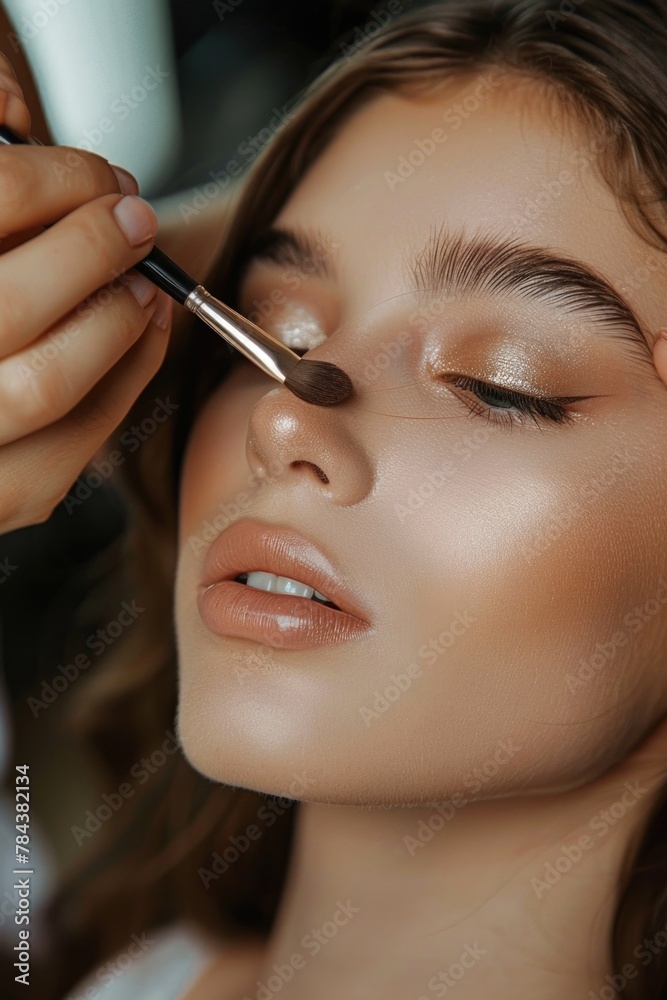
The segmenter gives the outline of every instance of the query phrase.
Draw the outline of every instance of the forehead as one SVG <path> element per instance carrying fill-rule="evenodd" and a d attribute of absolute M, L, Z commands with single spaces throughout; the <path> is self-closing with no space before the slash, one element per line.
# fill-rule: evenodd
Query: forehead
<path fill-rule="evenodd" d="M 423 246 L 433 225 L 472 229 L 488 229 L 576 257 L 600 271 L 630 302 L 651 334 L 663 323 L 667 280 L 662 255 L 633 232 L 615 196 L 595 168 L 604 141 L 535 84 L 491 69 L 474 77 L 452 81 L 428 98 L 411 98 L 395 92 L 379 95 L 357 110 L 345 121 L 278 215 L 277 224 L 303 224 L 333 235 L 345 294 L 361 309 L 371 300 L 380 301 L 406 284 L 401 258 L 407 249 Z"/>

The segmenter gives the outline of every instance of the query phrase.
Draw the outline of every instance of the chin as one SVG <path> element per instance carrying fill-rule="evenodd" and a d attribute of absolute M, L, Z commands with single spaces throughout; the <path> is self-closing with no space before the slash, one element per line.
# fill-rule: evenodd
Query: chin
<path fill-rule="evenodd" d="M 532 725 L 512 739 L 487 734 L 478 741 L 469 741 L 473 721 L 461 726 L 468 731 L 468 740 L 452 729 L 435 741 L 433 727 L 423 720 L 427 730 L 420 741 L 419 725 L 411 725 L 408 745 L 403 718 L 385 719 L 383 729 L 373 727 L 356 741 L 340 727 L 343 718 L 333 710 L 316 718 L 307 736 L 299 726 L 304 717 L 294 705 L 283 713 L 277 692 L 275 700 L 246 684 L 235 698 L 232 688 L 216 690 L 202 681 L 182 681 L 177 722 L 178 736 L 189 763 L 208 779 L 231 786 L 250 789 L 264 794 L 307 802 L 379 808 L 402 807 L 429 807 L 450 801 L 456 803 L 539 794 L 554 794 L 580 786 L 610 765 L 610 746 L 605 739 L 600 745 L 586 741 L 586 750 L 565 743 L 561 734 L 551 734 L 551 747 L 545 746 L 545 731 L 537 732 Z M 541 758 L 542 768 L 529 766 Z"/>

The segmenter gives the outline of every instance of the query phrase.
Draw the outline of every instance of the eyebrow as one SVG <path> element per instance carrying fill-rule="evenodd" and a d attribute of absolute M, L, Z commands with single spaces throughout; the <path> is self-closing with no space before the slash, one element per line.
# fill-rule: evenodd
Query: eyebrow
<path fill-rule="evenodd" d="M 412 290 L 418 293 L 432 292 L 462 296 L 486 293 L 504 296 L 514 294 L 529 300 L 540 301 L 569 313 L 587 316 L 606 332 L 630 345 L 633 355 L 638 353 L 653 366 L 652 351 L 648 337 L 634 311 L 622 295 L 599 273 L 583 262 L 557 253 L 548 248 L 525 243 L 496 233 L 459 231 L 451 234 L 444 223 L 439 227 L 432 227 L 426 244 L 418 251 L 405 257 L 404 263 Z M 321 253 L 326 240 L 318 231 L 304 227 L 266 227 L 248 245 L 245 258 L 247 266 L 254 260 L 266 260 L 283 267 L 289 267 L 306 276 L 314 275 L 332 281 L 336 279 L 334 255 Z"/>
<path fill-rule="evenodd" d="M 243 252 L 244 263 L 248 267 L 253 260 L 266 260 L 283 267 L 290 267 L 306 277 L 314 275 L 329 280 L 335 280 L 336 270 L 332 259 L 333 251 L 325 249 L 327 244 L 331 245 L 333 241 L 314 229 L 302 227 L 287 228 L 270 226 L 263 229 L 249 241 Z"/>

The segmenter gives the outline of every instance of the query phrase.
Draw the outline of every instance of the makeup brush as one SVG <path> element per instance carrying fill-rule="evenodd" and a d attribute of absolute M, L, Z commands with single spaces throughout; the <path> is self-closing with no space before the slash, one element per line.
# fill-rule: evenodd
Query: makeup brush
<path fill-rule="evenodd" d="M 349 377 L 342 369 L 330 362 L 304 359 L 237 312 L 216 298 L 179 266 L 165 253 L 154 245 L 149 254 L 135 265 L 134 269 L 141 273 L 205 323 L 234 348 L 301 399 L 314 405 L 327 406 L 341 403 L 353 393 L 353 386 Z M 32 136 L 27 141 L 5 125 L 0 125 L 0 142 L 7 144 L 43 144 Z"/>

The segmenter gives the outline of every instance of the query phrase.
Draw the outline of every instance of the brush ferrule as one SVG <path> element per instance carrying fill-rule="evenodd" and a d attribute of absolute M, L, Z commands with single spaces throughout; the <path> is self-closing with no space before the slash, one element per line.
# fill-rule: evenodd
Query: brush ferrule
<path fill-rule="evenodd" d="M 270 376 L 283 383 L 291 370 L 301 359 L 298 355 L 262 330 L 248 319 L 215 298 L 201 285 L 197 285 L 185 300 L 184 305 L 235 348 Z"/>

